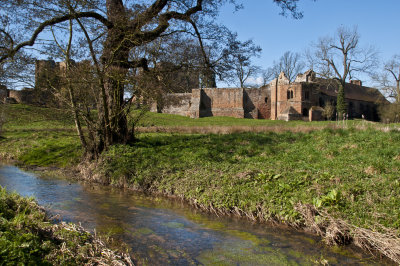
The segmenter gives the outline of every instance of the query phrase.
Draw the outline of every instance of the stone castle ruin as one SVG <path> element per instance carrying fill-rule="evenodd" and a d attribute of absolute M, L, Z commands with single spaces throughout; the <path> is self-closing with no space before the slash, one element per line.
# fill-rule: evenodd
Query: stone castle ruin
<path fill-rule="evenodd" d="M 294 82 L 290 82 L 283 72 L 268 85 L 258 88 L 212 88 L 192 89 L 191 93 L 170 93 L 163 96 L 163 106 L 154 102 L 151 111 L 187 116 L 195 118 L 214 116 L 227 116 L 239 118 L 267 119 L 276 120 L 300 120 L 313 121 L 324 120 L 322 114 L 324 108 L 329 102 L 332 106 L 336 106 L 338 87 L 338 83 L 332 80 L 317 78 L 313 71 L 309 70 L 303 74 L 299 74 Z M 378 121 L 377 105 L 388 102 L 380 92 L 376 89 L 363 86 L 360 80 L 355 80 L 345 84 L 345 94 L 348 118 L 359 118 L 363 116 L 369 120 Z"/>
<path fill-rule="evenodd" d="M 239 118 L 282 120 L 303 120 L 310 121 L 323 120 L 322 111 L 328 103 L 336 107 L 338 83 L 333 80 L 317 78 L 314 71 L 310 70 L 297 76 L 294 82 L 290 82 L 283 72 L 268 85 L 257 88 L 199 88 L 198 78 L 177 73 L 169 74 L 168 80 L 173 80 L 166 90 L 173 93 L 164 93 L 160 99 L 151 105 L 151 111 L 156 112 L 174 114 L 196 118 L 215 116 L 227 116 Z M 52 60 L 37 60 L 35 66 L 35 88 L 27 88 L 20 90 L 10 90 L 0 84 L 0 102 L 33 104 L 47 106 L 58 106 L 53 91 L 61 86 L 62 74 L 65 69 L 65 62 L 56 62 Z M 363 116 L 369 120 L 379 120 L 377 112 L 377 105 L 388 102 L 380 92 L 376 89 L 363 86 L 360 80 L 354 80 L 345 84 L 345 94 L 347 106 L 347 113 L 349 118 L 359 118 Z"/>
<path fill-rule="evenodd" d="M 65 62 L 59 62 L 57 63 L 53 60 L 37 60 L 35 63 L 35 88 L 24 88 L 20 90 L 15 90 L 7 89 L 5 85 L 0 85 L 0 102 L 18 103 L 29 104 L 44 106 L 52 106 L 57 105 L 57 102 L 53 95 L 52 91 L 59 88 L 59 84 L 60 74 L 65 66 Z"/>

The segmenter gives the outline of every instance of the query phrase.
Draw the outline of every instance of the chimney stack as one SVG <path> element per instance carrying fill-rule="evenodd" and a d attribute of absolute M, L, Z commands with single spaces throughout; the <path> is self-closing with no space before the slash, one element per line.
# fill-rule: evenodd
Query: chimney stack
<path fill-rule="evenodd" d="M 350 80 L 350 83 L 353 84 L 360 86 L 362 86 L 362 81 L 360 80 Z"/>

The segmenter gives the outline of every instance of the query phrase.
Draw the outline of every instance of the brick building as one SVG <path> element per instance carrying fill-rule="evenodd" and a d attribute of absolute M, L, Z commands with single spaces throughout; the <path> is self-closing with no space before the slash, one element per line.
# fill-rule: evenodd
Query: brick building
<path fill-rule="evenodd" d="M 164 95 L 164 106 L 155 108 L 156 104 L 152 106 L 152 111 L 182 115 L 194 118 L 213 116 L 228 116 L 242 118 L 281 120 L 305 120 L 309 121 L 322 120 L 322 111 L 328 102 L 336 106 L 338 83 L 332 80 L 317 78 L 311 69 L 303 74 L 299 74 L 294 82 L 290 83 L 287 77 L 282 73 L 268 85 L 260 88 L 214 88 L 192 89 L 191 93 L 168 94 Z M 349 118 L 359 118 L 363 115 L 367 120 L 378 120 L 377 105 L 388 102 L 377 89 L 362 86 L 361 81 L 352 81 L 345 84 L 345 95 Z"/>

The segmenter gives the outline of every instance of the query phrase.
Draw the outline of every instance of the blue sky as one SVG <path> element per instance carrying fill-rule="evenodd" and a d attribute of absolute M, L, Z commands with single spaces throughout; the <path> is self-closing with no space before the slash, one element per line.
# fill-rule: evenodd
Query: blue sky
<path fill-rule="evenodd" d="M 223 8 L 220 18 L 221 23 L 239 34 L 241 40 L 251 39 L 263 49 L 261 57 L 254 60 L 255 64 L 265 68 L 271 66 L 274 60 L 278 60 L 285 51 L 289 51 L 302 53 L 306 48 L 310 47 L 311 42 L 316 42 L 318 38 L 334 34 L 337 28 L 341 25 L 352 27 L 357 25 L 360 36 L 360 46 L 374 45 L 379 52 L 379 56 L 382 61 L 388 60 L 393 54 L 400 54 L 400 0 L 319 0 L 315 1 L 309 0 L 300 0 L 299 5 L 305 16 L 300 20 L 279 16 L 280 8 L 274 4 L 272 0 L 241 0 L 245 8 L 236 12 L 231 5 Z M 362 77 L 364 83 L 368 83 L 367 77 Z"/>

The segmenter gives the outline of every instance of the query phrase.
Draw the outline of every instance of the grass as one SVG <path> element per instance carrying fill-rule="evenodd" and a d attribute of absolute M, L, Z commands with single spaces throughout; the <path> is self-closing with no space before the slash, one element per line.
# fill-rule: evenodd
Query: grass
<path fill-rule="evenodd" d="M 48 108 L 43 108 L 20 104 L 16 104 L 12 105 L 3 105 L 2 108 L 4 110 L 6 123 L 5 122 L 4 129 L 8 131 L 23 130 L 29 129 L 32 130 L 69 130 L 74 129 L 74 123 L 72 115 L 67 113 L 62 109 Z"/>
<path fill-rule="evenodd" d="M 177 115 L 147 112 L 144 116 L 139 122 L 137 126 L 146 128 L 157 127 L 161 128 L 188 127 L 260 127 L 289 127 L 287 128 L 306 125 L 303 121 L 292 121 L 288 122 L 279 120 L 249 119 L 245 119 L 229 117 L 206 117 L 198 119 L 191 119 L 193 118 Z M 306 123 L 314 126 L 325 126 L 331 122 L 322 121 L 320 122 L 316 122 Z M 136 113 L 132 112 L 132 117 L 135 117 Z"/>
<path fill-rule="evenodd" d="M 134 146 L 115 146 L 104 154 L 99 168 L 101 176 L 106 176 L 111 184 L 158 192 L 179 197 L 189 201 L 202 208 L 220 214 L 234 214 L 262 221 L 277 221 L 301 227 L 306 225 L 327 239 L 328 243 L 343 244 L 354 242 L 365 249 L 378 250 L 395 261 L 400 262 L 400 200 L 398 196 L 400 192 L 400 131 L 384 132 L 372 129 L 365 130 L 349 129 L 324 129 L 307 133 L 294 133 L 289 131 L 284 133 L 240 133 L 224 135 L 211 134 L 201 135 L 166 134 L 154 133 L 142 135 L 139 142 Z M 310 217 L 304 209 L 307 205 L 313 214 Z"/>
<path fill-rule="evenodd" d="M 193 135 L 151 134 L 143 135 L 136 146 L 115 146 L 103 155 L 103 170 L 113 184 L 125 179 L 132 186 L 174 194 L 206 206 L 211 204 L 215 209 L 236 210 L 260 215 L 266 220 L 274 216 L 289 222 L 300 222 L 301 216 L 295 210 L 296 203 L 312 204 L 318 207 L 322 207 L 338 217 L 345 218 L 353 224 L 361 227 L 372 228 L 378 225 L 399 229 L 400 225 L 400 198 L 393 196 L 400 192 L 398 173 L 400 169 L 400 132 L 392 132 L 386 133 L 374 130 L 325 130 L 308 133 L 243 133 L 224 135 Z"/>
<path fill-rule="evenodd" d="M 0 260 L 2 265 L 84 265 L 82 264 L 92 265 L 96 264 L 109 265 L 119 263 L 118 265 L 128 265 L 131 261 L 129 257 L 112 251 L 105 247 L 105 243 L 98 238 L 93 236 L 77 225 L 61 223 L 56 225 L 49 222 L 43 209 L 31 198 L 24 198 L 14 193 L 8 193 L 5 189 L 0 186 Z"/>
<path fill-rule="evenodd" d="M 69 114 L 66 114 L 63 110 L 37 107 L 15 104 L 17 105 L 8 105 L 2 106 L 5 114 L 5 118 L 6 122 L 3 127 L 3 134 L 4 139 L 0 142 L 0 159 L 5 160 L 17 160 L 25 164 L 45 166 L 57 166 L 61 167 L 70 166 L 78 163 L 82 153 L 80 144 L 73 126 L 74 123 Z"/>
<path fill-rule="evenodd" d="M 273 220 L 301 227 L 306 226 L 337 243 L 357 242 L 365 248 L 390 250 L 390 247 L 400 246 L 399 235 L 400 229 L 400 179 L 400 134 L 395 125 L 374 124 L 363 121 L 331 122 L 290 122 L 216 117 L 196 119 L 171 115 L 148 113 L 139 126 L 153 127 L 157 130 L 142 130 L 134 146 L 116 145 L 103 154 L 97 165 L 83 166 L 82 170 L 105 178 L 108 183 L 180 197 L 206 209 L 219 213 L 231 213 L 263 221 Z M 57 115 L 57 121 L 45 120 L 40 127 L 35 116 L 41 117 L 45 111 L 31 107 L 10 106 L 24 112 L 16 122 L 12 120 L 5 126 L 4 139 L 0 141 L 0 158 L 12 158 L 27 164 L 46 166 L 73 166 L 78 164 L 81 152 L 78 140 L 72 129 L 73 122 L 67 116 Z M 400 263 L 400 251 L 382 253 Z M 383 243 L 377 248 L 366 235 L 376 238 L 379 234 Z M 209 134 L 217 128 L 225 129 L 217 132 L 226 134 Z"/>

